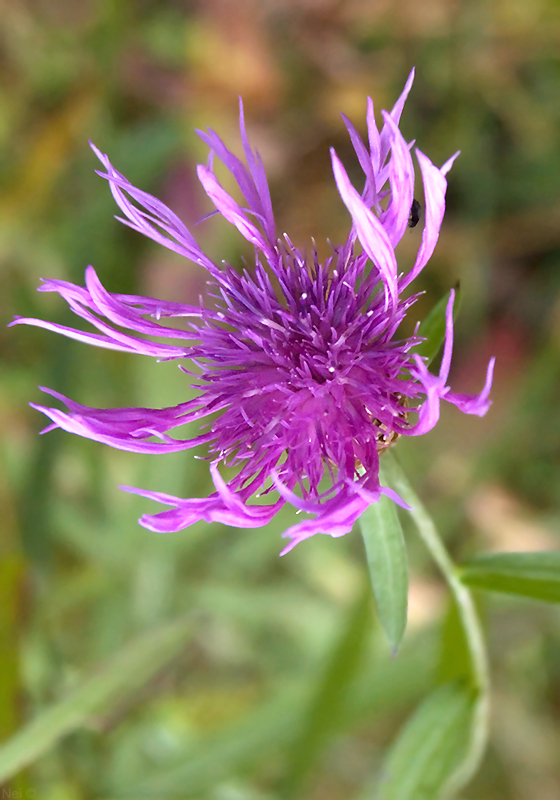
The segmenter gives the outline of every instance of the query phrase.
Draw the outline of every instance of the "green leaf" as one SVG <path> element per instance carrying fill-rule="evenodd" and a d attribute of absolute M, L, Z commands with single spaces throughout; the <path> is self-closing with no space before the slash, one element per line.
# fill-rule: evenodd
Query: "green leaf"
<path fill-rule="evenodd" d="M 359 521 L 365 546 L 370 575 L 380 621 L 393 654 L 396 654 L 405 630 L 407 618 L 408 584 L 408 575 L 405 543 L 395 503 L 386 496 L 382 495 L 379 502 L 371 504 L 361 517 Z"/>
<path fill-rule="evenodd" d="M 560 551 L 544 551 L 529 553 L 499 553 L 482 555 L 472 559 L 461 568 L 460 575 L 462 582 L 470 586 L 486 590 L 518 595 L 560 604 Z"/>
<path fill-rule="evenodd" d="M 421 323 L 418 330 L 418 336 L 425 337 L 425 341 L 418 345 L 415 351 L 418 355 L 425 357 L 427 360 L 426 364 L 430 364 L 437 355 L 445 339 L 445 314 L 450 295 L 448 291 L 435 305 Z M 455 288 L 455 298 L 453 312 L 453 320 L 455 321 L 459 312 L 461 303 L 461 291 L 458 283 Z"/>
<path fill-rule="evenodd" d="M 177 761 L 134 779 L 127 773 L 125 782 L 111 783 L 106 795 L 149 798 L 174 797 L 205 797 L 220 781 L 240 776 L 276 759 L 284 750 L 288 754 L 295 752 L 294 742 L 318 742 L 308 734 L 327 719 L 328 729 L 319 750 L 315 744 L 308 754 L 312 759 L 310 769 L 317 768 L 317 762 L 334 737 L 344 737 L 348 731 L 367 724 L 374 718 L 386 717 L 422 698 L 432 685 L 435 655 L 432 634 L 426 632 L 407 639 L 407 656 L 395 661 L 368 653 L 367 644 L 371 618 L 369 611 L 362 617 L 365 651 L 363 660 L 359 631 L 360 608 L 355 606 L 330 654 L 325 652 L 325 670 L 317 686 L 314 669 L 310 675 L 299 675 L 286 686 L 276 687 L 268 699 L 225 728 L 202 737 L 178 754 Z M 329 692 L 324 688 L 335 679 L 337 667 L 342 667 L 341 683 L 346 683 L 337 702 L 335 687 Z M 320 712 L 320 697 L 328 697 L 328 706 L 324 713 Z M 315 723 L 312 727 L 308 717 L 310 707 L 316 709 Z M 343 661 L 343 648 L 348 644 L 352 650 Z M 358 675 L 353 672 L 352 662 L 359 665 Z M 306 776 L 300 772 L 299 786 Z M 284 793 L 290 788 L 284 779 Z M 368 589 L 369 605 L 372 595 Z M 281 796 L 278 789 L 275 796 Z"/>
<path fill-rule="evenodd" d="M 182 619 L 140 637 L 127 646 L 67 697 L 43 711 L 17 734 L 0 748 L 0 783 L 5 781 L 33 762 L 55 745 L 65 736 L 85 724 L 92 715 L 106 710 L 119 703 L 143 686 L 179 654 L 192 629 L 192 622 Z"/>
<path fill-rule="evenodd" d="M 319 681 L 305 714 L 303 726 L 292 747 L 280 796 L 284 798 L 299 797 L 306 779 L 338 728 L 345 712 L 349 691 L 361 662 L 367 640 L 367 635 L 371 628 L 371 594 L 368 587 L 367 592 L 362 592 L 344 622 L 342 631 L 335 641 L 331 651 L 326 657 L 325 669 L 319 676 Z"/>
<path fill-rule="evenodd" d="M 473 665 L 464 626 L 456 599 L 451 595 L 442 628 L 440 660 L 438 674 L 438 680 L 441 684 L 453 681 L 462 681 L 476 687 L 476 677 L 473 673 Z"/>
<path fill-rule="evenodd" d="M 462 759 L 468 745 L 475 706 L 475 694 L 460 684 L 450 683 L 440 687 L 428 697 L 409 721 L 391 750 L 381 777 L 378 796 L 379 800 L 438 800 Z"/>

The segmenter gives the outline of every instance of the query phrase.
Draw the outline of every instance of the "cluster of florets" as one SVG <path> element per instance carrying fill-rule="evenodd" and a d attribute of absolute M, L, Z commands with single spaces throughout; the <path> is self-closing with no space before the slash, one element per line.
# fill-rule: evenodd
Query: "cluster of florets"
<path fill-rule="evenodd" d="M 170 506 L 170 510 L 140 518 L 143 525 L 154 531 L 176 531 L 202 519 L 239 527 L 257 527 L 266 524 L 286 501 L 310 515 L 284 532 L 290 541 L 283 552 L 316 533 L 343 536 L 366 508 L 384 493 L 400 501 L 393 491 L 379 484 L 379 455 L 400 435 L 415 436 L 428 432 L 437 422 L 442 397 L 469 414 L 486 414 L 493 362 L 489 364 L 485 387 L 479 396 L 453 395 L 447 385 L 451 357 L 453 292 L 448 306 L 444 351 L 439 374 L 432 375 L 414 349 L 421 340 L 416 336 L 399 340 L 397 331 L 415 297 L 403 297 L 403 293 L 423 268 L 435 249 L 444 213 L 447 174 L 455 155 L 439 168 L 416 149 L 424 190 L 424 228 L 415 263 L 407 275 L 399 275 L 394 250 L 406 231 L 413 202 L 414 168 L 409 146 L 399 130 L 399 121 L 414 74 L 378 131 L 371 99 L 367 107 L 368 146 L 348 119 L 344 120 L 366 180 L 362 192 L 355 190 L 335 152 L 331 151 L 335 182 L 353 221 L 348 239 L 322 264 L 314 251 L 307 257 L 285 237 L 277 237 L 267 180 L 260 157 L 249 146 L 241 107 L 240 126 L 246 164 L 231 153 L 213 130 L 199 133 L 210 149 L 209 166 L 198 166 L 198 177 L 218 212 L 255 246 L 255 266 L 240 273 L 228 264 L 218 266 L 205 255 L 181 220 L 159 200 L 135 187 L 111 165 L 108 157 L 93 147 L 106 171 L 98 173 L 106 179 L 127 225 L 205 268 L 210 275 L 210 297 L 206 307 L 110 293 L 104 289 L 91 265 L 86 271 L 85 287 L 49 279 L 39 289 L 58 292 L 76 313 L 99 331 L 86 332 L 35 319 L 19 318 L 15 322 L 40 326 L 96 346 L 188 362 L 187 374 L 196 376 L 197 399 L 167 408 L 92 409 L 45 388 L 69 410 L 33 405 L 53 421 L 46 431 L 56 427 L 127 451 L 165 453 L 206 445 L 215 492 L 208 497 L 185 499 L 142 489 L 123 488 Z M 212 168 L 212 157 L 220 159 L 234 177 L 245 201 L 242 206 L 220 186 Z M 189 440 L 171 437 L 169 432 L 189 422 L 209 418 L 198 436 Z M 182 330 L 160 323 L 163 318 L 180 317 L 186 320 Z M 235 476 L 225 483 L 218 466 L 235 468 Z"/>

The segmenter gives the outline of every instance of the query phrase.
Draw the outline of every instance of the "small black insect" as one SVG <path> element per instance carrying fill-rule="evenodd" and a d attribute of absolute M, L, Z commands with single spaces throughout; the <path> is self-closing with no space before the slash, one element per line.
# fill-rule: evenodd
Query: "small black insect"
<path fill-rule="evenodd" d="M 415 199 L 413 199 L 408 223 L 408 227 L 413 228 L 418 224 L 420 218 L 421 206 L 419 202 Z"/>

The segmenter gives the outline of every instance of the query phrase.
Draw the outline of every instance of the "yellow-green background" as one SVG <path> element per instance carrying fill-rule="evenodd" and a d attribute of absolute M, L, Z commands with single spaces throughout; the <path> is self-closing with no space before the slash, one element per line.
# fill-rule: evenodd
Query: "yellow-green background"
<path fill-rule="evenodd" d="M 343 111 L 363 130 L 367 93 L 380 109 L 392 106 L 413 64 L 418 76 L 401 127 L 437 164 L 462 149 L 449 178 L 448 211 L 436 254 L 416 285 L 427 292 L 411 312 L 418 319 L 459 279 L 464 293 L 451 383 L 457 391 L 479 390 L 488 356 L 498 356 L 493 408 L 483 421 L 446 407 L 437 430 L 417 441 L 399 443 L 400 458 L 439 523 L 457 560 L 479 551 L 555 549 L 560 529 L 560 6 L 557 0 L 207 0 L 196 3 L 140 0 L 5 0 L 0 9 L 0 294 L 5 322 L 15 313 L 75 323 L 59 297 L 34 292 L 41 276 L 82 282 L 85 265 L 93 264 L 109 290 L 191 301 L 205 288 L 201 270 L 119 225 L 107 185 L 93 173 L 97 163 L 86 143 L 90 137 L 135 184 L 160 196 L 192 227 L 211 208 L 195 178 L 195 166 L 207 156 L 193 129 L 209 125 L 237 147 L 237 95 L 244 97 L 249 131 L 267 166 L 279 228 L 303 246 L 314 235 L 321 252 L 345 236 L 349 221 L 332 182 L 328 148 L 333 144 L 355 178 L 359 175 L 339 113 Z M 280 561 L 280 532 L 293 520 L 288 511 L 268 529 L 246 531 L 204 524 L 161 537 L 136 525 L 137 515 L 154 507 L 117 489 L 121 482 L 191 497 L 211 491 L 206 466 L 187 453 L 154 458 L 119 452 L 57 431 L 38 438 L 43 419 L 26 402 L 42 400 L 37 384 L 53 387 L 87 405 L 169 405 L 184 398 L 186 379 L 175 366 L 87 347 L 38 329 L 2 330 L 0 534 L 0 734 L 7 738 L 50 705 L 67 696 L 143 635 L 157 636 L 144 661 L 115 668 L 118 686 L 7 787 L 42 800 L 199 798 L 203 800 L 363 800 L 372 796 L 382 756 L 404 719 L 438 679 L 438 624 L 447 606 L 443 586 L 410 533 L 411 589 L 409 629 L 403 650 L 394 662 L 387 654 L 372 605 L 364 625 L 355 610 L 367 582 L 363 546 L 356 532 L 340 540 L 317 536 Z M 483 767 L 462 800 L 556 800 L 560 795 L 560 616 L 556 607 L 495 597 L 482 603 L 492 662 L 494 690 L 491 742 Z M 214 218 L 193 229 L 212 257 L 234 261 L 246 252 L 235 231 Z M 187 619 L 183 646 L 165 649 L 157 637 L 173 619 Z M 406 268 L 420 240 L 420 227 L 407 233 L 399 255 Z"/>

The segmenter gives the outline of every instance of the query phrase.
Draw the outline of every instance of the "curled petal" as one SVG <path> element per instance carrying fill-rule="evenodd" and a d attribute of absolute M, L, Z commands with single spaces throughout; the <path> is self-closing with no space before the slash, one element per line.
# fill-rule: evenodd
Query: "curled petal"
<path fill-rule="evenodd" d="M 416 153 L 422 176 L 425 207 L 424 213 L 425 221 L 421 243 L 413 268 L 399 283 L 400 292 L 405 288 L 417 277 L 432 255 L 438 240 L 445 209 L 445 197 L 447 186 L 445 176 L 457 154 L 444 165 L 445 171 L 439 169 L 420 151 L 416 148 Z"/>
<path fill-rule="evenodd" d="M 194 498 L 184 499 L 161 493 L 125 486 L 120 486 L 122 490 L 174 507 L 173 509 L 153 515 L 143 515 L 139 520 L 140 524 L 150 530 L 157 532 L 176 532 L 202 520 L 206 522 L 218 522 L 232 527 L 245 528 L 257 528 L 266 525 L 280 509 L 283 504 L 283 499 L 272 505 L 237 506 L 226 502 L 220 494 L 215 493 L 206 498 Z"/>
<path fill-rule="evenodd" d="M 221 139 L 213 130 L 197 131 L 198 135 L 209 147 L 212 155 L 216 155 L 231 173 L 235 179 L 251 212 L 259 217 L 262 221 L 264 230 L 269 243 L 272 247 L 276 239 L 276 233 L 269 188 L 263 164 L 258 153 L 254 152 L 250 146 L 246 132 L 242 100 L 239 97 L 239 114 L 241 138 L 246 160 L 250 170 L 229 150 Z"/>
<path fill-rule="evenodd" d="M 309 513 L 317 513 L 317 503 L 314 503 L 298 496 L 280 480 L 276 470 L 271 470 L 271 477 L 275 487 L 283 499 L 290 504 L 301 511 L 305 511 Z"/>
<path fill-rule="evenodd" d="M 422 435 L 433 429 L 439 420 L 440 410 L 440 400 L 449 390 L 445 385 L 445 381 L 439 376 L 435 376 L 430 373 L 421 357 L 415 354 L 413 357 L 416 365 L 414 376 L 422 386 L 422 390 L 426 393 L 426 398 L 419 410 L 417 423 L 407 430 L 407 435 L 416 436 Z"/>
<path fill-rule="evenodd" d="M 381 140 L 375 119 L 375 114 L 373 100 L 368 96 L 367 103 L 367 111 L 366 116 L 368 132 L 368 139 L 370 150 L 370 155 L 374 173 L 381 169 L 382 165 L 381 160 Z M 377 189 L 374 185 L 373 190 L 375 195 L 381 187 L 380 185 Z"/>
<path fill-rule="evenodd" d="M 86 270 L 86 286 L 96 307 L 108 320 L 117 325 L 145 334 L 173 338 L 180 338 L 197 339 L 196 335 L 190 332 L 166 327 L 146 319 L 138 309 L 132 308 L 117 297 L 106 291 L 92 266 L 88 266 Z M 192 316 L 203 317 L 203 311 L 198 308 Z"/>
<path fill-rule="evenodd" d="M 213 315 L 200 307 L 192 306 L 182 303 L 161 300 L 144 296 L 113 293 L 107 293 L 115 301 L 125 306 L 139 316 L 150 315 L 157 319 L 164 317 L 190 317 L 199 318 L 203 316 L 207 318 Z M 37 290 L 41 292 L 58 292 L 63 299 L 84 305 L 97 313 L 102 313 L 100 308 L 96 305 L 88 289 L 62 280 L 51 279 L 47 280 L 42 279 L 42 283 Z M 185 332 L 174 329 L 166 329 L 174 332 L 174 339 L 184 335 L 191 336 Z M 93 267 L 87 268 L 93 270 Z"/>
<path fill-rule="evenodd" d="M 391 189 L 391 199 L 387 210 L 382 216 L 382 223 L 388 235 L 393 247 L 400 241 L 408 225 L 414 190 L 414 167 L 408 146 L 405 140 L 393 119 L 387 112 L 383 112 L 383 116 L 390 135 L 391 158 L 389 164 L 389 178 Z"/>
<path fill-rule="evenodd" d="M 495 358 L 491 358 L 489 362 L 487 369 L 486 381 L 483 389 L 479 395 L 447 393 L 445 396 L 445 400 L 455 405 L 464 413 L 474 415 L 481 417 L 485 415 L 493 402 L 489 399 L 489 395 L 492 385 Z"/>
<path fill-rule="evenodd" d="M 282 534 L 283 538 L 289 538 L 291 542 L 280 552 L 281 556 L 286 554 L 302 541 L 320 533 L 336 538 L 344 535 L 349 532 L 356 521 L 371 503 L 372 501 L 357 494 L 353 487 L 345 485 L 339 491 L 336 496 L 322 506 L 318 504 L 315 509 L 316 519 L 307 519 L 291 527 Z"/>
<path fill-rule="evenodd" d="M 55 391 L 40 387 L 44 391 L 65 403 L 69 409 L 70 413 L 54 408 L 31 403 L 32 407 L 46 415 L 54 423 L 46 429 L 51 430 L 56 427 L 92 440 L 107 444 L 117 449 L 133 452 L 158 454 L 186 450 L 211 441 L 214 437 L 212 433 L 203 434 L 189 440 L 178 440 L 168 436 L 165 432 L 191 420 L 189 413 L 192 407 L 190 403 L 163 409 L 131 408 L 97 409 L 84 406 Z M 153 437 L 157 438 L 161 441 L 147 441 Z"/>
<path fill-rule="evenodd" d="M 245 238 L 260 249 L 266 254 L 271 253 L 271 247 L 257 228 L 249 219 L 247 213 L 220 185 L 212 171 L 200 164 L 197 168 L 198 177 L 209 197 L 223 217 L 237 228 Z"/>
<path fill-rule="evenodd" d="M 359 194 L 352 185 L 345 170 L 332 148 L 331 153 L 334 176 L 340 196 L 351 215 L 359 239 L 364 250 L 377 268 L 393 307 L 397 304 L 397 265 L 395 255 L 389 238 L 380 221 L 365 204 Z"/>
<path fill-rule="evenodd" d="M 284 555 L 294 548 L 299 543 L 319 533 L 325 534 L 337 538 L 349 532 L 356 521 L 367 508 L 373 503 L 378 502 L 381 494 L 385 494 L 404 508 L 409 509 L 408 505 L 402 500 L 396 492 L 388 487 L 379 487 L 377 475 L 372 475 L 364 484 L 362 480 L 356 481 L 346 481 L 333 498 L 321 504 L 305 504 L 305 510 L 316 514 L 316 519 L 307 519 L 291 527 L 283 534 L 283 538 L 290 538 L 289 544 L 281 551 L 280 555 Z M 284 498 L 293 504 L 293 498 L 283 494 Z"/>
<path fill-rule="evenodd" d="M 262 160 L 258 152 L 252 150 L 248 138 L 245 125 L 244 112 L 242 100 L 240 96 L 239 101 L 240 129 L 242 144 L 251 175 L 260 203 L 255 211 L 260 214 L 263 220 L 263 224 L 269 240 L 273 244 L 276 240 L 276 231 L 269 188 Z"/>
<path fill-rule="evenodd" d="M 354 482 L 349 484 L 355 493 L 364 499 L 368 500 L 370 505 L 379 501 L 381 495 L 386 495 L 394 502 L 405 510 L 410 510 L 411 508 L 398 494 L 398 493 L 389 487 L 384 487 L 380 486 L 378 492 L 373 492 L 360 485 L 359 482 Z"/>
<path fill-rule="evenodd" d="M 205 255 L 188 229 L 175 213 L 155 197 L 135 187 L 120 173 L 112 165 L 107 155 L 103 154 L 91 141 L 90 146 L 106 169 L 106 173 L 98 172 L 99 175 L 107 180 L 116 203 L 125 215 L 125 219 L 118 218 L 125 224 L 162 245 L 204 266 L 212 272 L 217 271 L 216 265 Z M 132 203 L 128 196 L 137 202 L 139 206 Z"/>
<path fill-rule="evenodd" d="M 168 436 L 152 431 L 143 431 L 147 435 L 159 435 L 162 440 L 161 442 L 149 442 L 129 437 L 116 436 L 112 433 L 104 433 L 94 427 L 89 419 L 73 414 L 67 414 L 57 409 L 42 406 L 34 403 L 30 403 L 31 407 L 43 413 L 52 420 L 55 426 L 69 432 L 110 446 L 117 449 L 131 452 L 155 454 L 161 454 L 180 451 L 191 448 L 200 444 L 206 443 L 212 439 L 210 435 L 201 436 L 196 439 L 185 441 L 175 440 Z M 54 425 L 50 425 L 46 430 L 52 430 Z"/>
<path fill-rule="evenodd" d="M 182 358 L 188 356 L 191 348 L 170 344 L 161 344 L 116 330 L 95 314 L 102 315 L 119 326 L 142 333 L 165 337 L 197 339 L 192 333 L 165 327 L 143 318 L 141 311 L 126 304 L 118 296 L 109 294 L 101 284 L 92 266 L 86 269 L 86 289 L 63 281 L 46 282 L 40 289 L 44 291 L 57 291 L 63 296 L 74 313 L 89 322 L 105 335 L 92 334 L 57 324 L 31 318 L 16 318 L 10 325 L 23 324 L 40 327 L 60 333 L 68 337 L 100 347 L 125 352 L 137 353 L 163 359 Z M 212 313 L 203 316 L 213 317 Z M 160 307 L 166 304 L 160 303 Z"/>
<path fill-rule="evenodd" d="M 452 393 L 446 384 L 451 362 L 453 342 L 453 311 L 454 293 L 452 289 L 446 311 L 446 334 L 444 348 L 439 375 L 435 376 L 430 373 L 423 361 L 417 354 L 413 356 L 416 366 L 412 373 L 415 378 L 421 383 L 426 394 L 426 399 L 420 409 L 417 423 L 407 431 L 407 435 L 421 435 L 432 429 L 438 422 L 440 410 L 440 400 L 443 399 L 455 405 L 464 413 L 480 416 L 484 416 L 490 407 L 489 393 L 491 389 L 495 359 L 491 359 L 488 365 L 484 388 L 479 395 L 463 394 Z"/>
<path fill-rule="evenodd" d="M 72 339 L 96 346 L 101 348 L 124 352 L 138 352 L 130 346 L 115 342 L 111 337 L 88 333 L 58 324 L 34 318 L 17 317 L 7 326 L 10 327 L 19 324 L 23 324 L 38 327 L 58 333 Z"/>
<path fill-rule="evenodd" d="M 353 123 L 342 113 L 342 117 L 348 131 L 353 146 L 361 166 L 366 178 L 364 191 L 362 196 L 365 204 L 370 208 L 373 204 L 377 192 L 374 166 L 372 162 L 373 158 L 368 151 Z M 370 103 L 370 98 L 367 99 Z"/>

